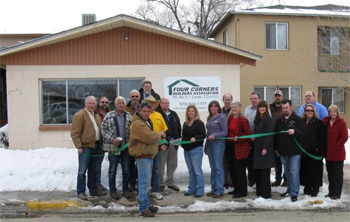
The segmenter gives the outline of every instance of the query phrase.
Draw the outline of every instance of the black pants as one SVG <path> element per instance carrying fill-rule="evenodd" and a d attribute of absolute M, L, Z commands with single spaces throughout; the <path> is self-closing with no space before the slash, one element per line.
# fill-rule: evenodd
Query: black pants
<path fill-rule="evenodd" d="M 134 186 L 138 183 L 136 182 L 137 176 L 137 171 L 135 159 L 134 157 L 130 156 L 129 163 L 129 178 L 130 186 Z"/>
<path fill-rule="evenodd" d="M 343 182 L 343 171 L 344 161 L 326 161 L 326 167 L 328 175 L 329 187 L 328 186 L 330 196 L 335 196 L 339 198 L 341 197 Z"/>
<path fill-rule="evenodd" d="M 253 147 L 254 149 L 254 144 L 253 142 L 249 143 L 251 144 L 251 148 L 250 153 L 247 160 L 248 179 L 248 180 L 250 183 L 254 183 L 256 182 L 255 175 L 255 171 L 253 166 L 254 164 L 254 152 Z"/>
<path fill-rule="evenodd" d="M 242 160 L 238 160 L 235 158 L 234 147 L 234 142 L 228 140 L 227 145 L 232 148 L 232 152 L 228 152 L 229 166 L 229 170 L 234 187 L 234 190 L 235 194 L 242 195 L 244 196 L 247 195 L 247 180 L 246 171 L 247 161 L 246 159 Z"/>
<path fill-rule="evenodd" d="M 266 199 L 269 198 L 271 198 L 271 186 L 270 177 L 271 169 L 269 168 L 267 169 L 255 169 L 256 188 L 256 194 Z"/>

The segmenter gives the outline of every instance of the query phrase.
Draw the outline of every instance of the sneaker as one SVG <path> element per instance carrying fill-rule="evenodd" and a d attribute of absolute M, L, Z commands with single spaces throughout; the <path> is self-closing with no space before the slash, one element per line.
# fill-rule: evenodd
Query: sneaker
<path fill-rule="evenodd" d="M 158 207 L 150 205 L 149 208 L 150 211 L 155 214 L 155 212 L 156 214 L 159 209 Z"/>
<path fill-rule="evenodd" d="M 123 196 L 128 199 L 131 198 L 131 194 L 128 190 L 124 190 L 126 191 L 123 191 Z"/>
<path fill-rule="evenodd" d="M 102 191 L 107 192 L 107 188 L 105 187 L 101 184 L 99 184 L 98 187 L 98 191 Z"/>
<path fill-rule="evenodd" d="M 152 211 L 148 209 L 142 212 L 141 213 L 142 216 L 145 217 L 153 217 L 156 215 L 152 212 L 150 212 Z"/>
<path fill-rule="evenodd" d="M 281 185 L 281 180 L 277 180 L 275 181 L 270 185 L 273 187 L 277 187 Z"/>
<path fill-rule="evenodd" d="M 106 192 L 98 191 L 94 193 L 90 193 L 91 196 L 105 196 L 106 194 Z"/>
<path fill-rule="evenodd" d="M 162 192 L 164 191 L 165 187 L 166 186 L 162 185 L 160 186 L 159 187 L 159 191 Z"/>
<path fill-rule="evenodd" d="M 117 201 L 121 199 L 120 198 L 116 192 L 111 192 L 113 193 L 110 193 L 111 198 L 112 198 Z"/>
<path fill-rule="evenodd" d="M 162 200 L 163 198 L 163 196 L 158 192 L 151 192 L 151 197 L 152 197 L 158 200 Z"/>
<path fill-rule="evenodd" d="M 167 187 L 175 191 L 180 191 L 179 187 L 175 185 L 171 186 L 169 186 Z"/>
<path fill-rule="evenodd" d="M 288 185 L 286 180 L 284 180 L 281 186 L 283 187 L 287 187 L 287 185 Z"/>
<path fill-rule="evenodd" d="M 82 200 L 88 200 L 88 198 L 85 193 L 80 193 L 82 194 L 78 194 L 78 198 Z"/>

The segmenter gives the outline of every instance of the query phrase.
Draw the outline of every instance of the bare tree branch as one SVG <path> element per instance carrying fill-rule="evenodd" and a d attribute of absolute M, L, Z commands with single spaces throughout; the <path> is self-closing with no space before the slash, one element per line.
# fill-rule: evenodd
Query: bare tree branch
<path fill-rule="evenodd" d="M 144 0 L 144 1 L 135 12 L 136 16 L 142 19 L 155 22 L 158 24 L 170 27 L 170 25 L 183 32 L 187 26 L 191 30 L 191 34 L 204 38 L 208 38 L 210 33 L 213 29 L 229 11 L 233 10 L 238 6 L 245 8 L 253 6 L 261 6 L 260 0 L 195 0 L 189 1 L 181 0 Z"/>

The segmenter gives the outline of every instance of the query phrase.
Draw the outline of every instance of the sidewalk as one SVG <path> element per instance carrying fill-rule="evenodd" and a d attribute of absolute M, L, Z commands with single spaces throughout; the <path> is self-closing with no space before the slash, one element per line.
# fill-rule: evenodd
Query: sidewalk
<path fill-rule="evenodd" d="M 226 190 L 223 198 L 215 199 L 205 196 L 198 198 L 191 196 L 184 196 L 186 183 L 179 184 L 182 191 L 176 192 L 167 188 L 162 193 L 165 199 L 161 200 L 156 200 L 150 197 L 150 204 L 160 206 L 159 214 L 164 214 L 184 212 L 213 212 L 243 210 L 288 210 L 310 210 L 329 211 L 330 209 L 337 210 L 345 210 L 350 211 L 350 165 L 344 165 L 344 177 L 343 194 L 340 200 L 333 200 L 324 197 L 328 192 L 327 175 L 324 171 L 324 184 L 319 194 L 315 199 L 303 194 L 303 187 L 301 187 L 297 203 L 292 203 L 289 197 L 285 198 L 280 197 L 280 193 L 285 192 L 286 188 L 282 187 L 272 188 L 272 199 L 265 200 L 256 196 L 254 188 L 248 187 L 248 196 L 243 198 L 235 199 L 226 193 L 233 189 Z M 10 192 L 0 192 L 0 218 L 33 217 L 52 213 L 59 214 L 114 213 L 128 213 L 133 215 L 138 213 L 138 205 L 136 199 L 136 193 L 129 199 L 124 198 L 120 192 L 119 194 L 122 198 L 118 201 L 113 200 L 108 194 L 103 197 L 89 197 L 88 201 L 80 200 L 77 196 L 75 191 L 64 192 L 60 191 L 12 191 Z M 210 189 L 206 183 L 206 190 Z"/>

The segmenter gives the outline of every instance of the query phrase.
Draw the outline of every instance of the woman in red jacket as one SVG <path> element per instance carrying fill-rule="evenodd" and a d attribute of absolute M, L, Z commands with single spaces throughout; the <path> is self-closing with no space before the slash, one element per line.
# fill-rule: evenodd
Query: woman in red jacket
<path fill-rule="evenodd" d="M 339 108 L 335 105 L 331 105 L 328 109 L 329 116 L 324 118 L 323 121 L 326 127 L 326 137 L 327 141 L 326 156 L 326 166 L 328 175 L 329 187 L 329 193 L 325 196 L 335 200 L 340 199 L 342 191 L 343 181 L 343 167 L 346 154 L 345 149 L 345 144 L 348 139 L 348 132 L 346 124 L 344 120 L 339 117 Z"/>
<path fill-rule="evenodd" d="M 228 194 L 233 194 L 233 198 L 239 198 L 247 196 L 247 178 L 246 173 L 247 159 L 249 155 L 250 139 L 233 139 L 226 142 L 227 147 L 232 150 L 230 151 L 228 156 L 229 164 L 229 170 L 230 174 L 234 187 L 234 191 Z M 237 137 L 251 134 L 251 132 L 248 119 L 243 116 L 241 112 L 241 103 L 237 101 L 232 103 L 230 112 L 228 115 L 228 137 Z"/>

